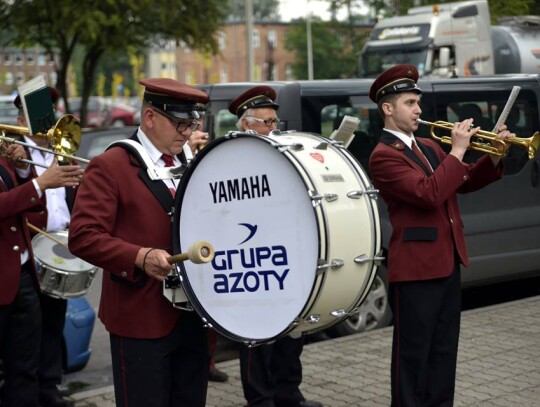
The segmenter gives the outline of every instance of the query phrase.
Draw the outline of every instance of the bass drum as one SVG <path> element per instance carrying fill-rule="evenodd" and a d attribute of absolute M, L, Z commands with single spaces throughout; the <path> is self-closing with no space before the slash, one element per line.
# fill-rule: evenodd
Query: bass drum
<path fill-rule="evenodd" d="M 219 333 L 231 339 L 251 344 L 265 343 L 287 334 L 294 336 L 321 330 L 341 321 L 356 310 L 365 298 L 375 277 L 380 245 L 380 227 L 376 201 L 377 195 L 361 166 L 342 146 L 318 135 L 289 132 L 278 135 L 263 136 L 244 133 L 231 133 L 212 142 L 197 155 L 185 171 L 176 194 L 173 221 L 173 247 L 175 253 L 183 252 L 197 240 L 207 240 L 215 247 L 215 256 L 211 263 L 195 264 L 187 261 L 177 266 L 184 291 L 194 310 Z"/>
<path fill-rule="evenodd" d="M 32 244 L 41 291 L 45 294 L 55 298 L 61 298 L 65 299 L 79 297 L 85 295 L 90 287 L 98 269 L 97 267 L 75 256 L 66 248 L 68 241 L 68 231 L 48 232 L 57 242 L 49 238 L 42 234 L 38 234 L 32 238 Z"/>

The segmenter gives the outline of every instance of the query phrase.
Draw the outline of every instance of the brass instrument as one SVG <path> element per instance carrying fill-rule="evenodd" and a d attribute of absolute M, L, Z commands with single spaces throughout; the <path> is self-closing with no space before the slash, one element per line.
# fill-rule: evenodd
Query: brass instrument
<path fill-rule="evenodd" d="M 59 156 L 59 161 L 70 160 L 74 160 L 85 163 L 90 161 L 73 155 L 80 146 L 82 132 L 79 120 L 70 113 L 61 117 L 53 127 L 48 130 L 46 134 L 41 133 L 37 133 L 33 135 L 29 134 L 29 129 L 25 127 L 0 124 L 0 147 L 2 143 L 10 143 L 19 144 L 31 148 L 51 153 Z M 49 149 L 23 142 L 11 137 L 7 137 L 5 133 L 30 136 L 47 137 L 53 149 Z M 19 161 L 35 165 L 42 166 L 41 164 L 25 159 Z"/>
<path fill-rule="evenodd" d="M 505 156 L 509 146 L 514 145 L 523 148 L 527 150 L 529 159 L 533 160 L 540 145 L 540 132 L 536 132 L 529 138 L 510 137 L 500 141 L 497 137 L 497 133 L 481 130 L 479 130 L 473 137 L 478 141 L 471 141 L 469 145 L 470 150 L 479 151 L 497 156 Z M 442 128 L 451 131 L 454 124 L 449 122 L 441 121 L 431 122 L 417 119 L 417 122 L 425 125 L 430 126 L 430 136 L 441 143 L 451 144 L 451 137 L 445 136 L 440 137 L 435 134 L 435 128 Z M 497 146 L 503 147 L 502 153 Z M 485 141 L 487 139 L 489 143 Z"/>

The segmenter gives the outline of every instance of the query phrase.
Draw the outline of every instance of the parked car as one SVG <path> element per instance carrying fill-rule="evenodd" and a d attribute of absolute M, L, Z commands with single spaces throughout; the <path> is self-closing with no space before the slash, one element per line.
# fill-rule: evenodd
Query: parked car
<path fill-rule="evenodd" d="M 459 200 L 470 260 L 470 268 L 462 268 L 462 287 L 468 287 L 540 275 L 540 163 L 540 156 L 536 154 L 534 160 L 529 160 L 525 149 L 513 145 L 504 161 L 506 168 L 503 179 L 479 191 L 460 196 Z M 210 102 L 205 124 L 213 140 L 235 129 L 235 116 L 228 111 L 230 101 L 247 89 L 260 84 L 271 85 L 276 91 L 279 105 L 280 129 L 314 133 L 329 137 L 347 114 L 361 119 L 354 140 L 348 148 L 368 174 L 368 158 L 381 135 L 382 121 L 376 106 L 367 96 L 373 79 L 340 80 L 248 83 L 229 83 L 199 86 L 209 94 Z M 508 120 L 508 126 L 521 137 L 527 138 L 540 129 L 540 75 L 500 75 L 493 77 L 421 79 L 418 86 L 422 89 L 422 119 L 430 121 L 441 120 L 451 122 L 457 121 L 468 103 L 479 105 L 485 120 L 494 125 L 514 86 L 521 86 L 520 91 Z M 390 324 L 392 315 L 388 303 L 386 263 L 382 262 L 366 299 L 359 308 L 347 318 L 327 330 L 333 337 L 377 328 Z M 380 198 L 378 202 L 382 233 L 382 247 L 387 250 L 391 229 L 384 201 Z M 430 127 L 420 126 L 416 136 L 430 137 Z M 474 160 L 479 153 L 471 151 L 466 154 L 466 161 Z"/>
<path fill-rule="evenodd" d="M 91 159 L 105 151 L 108 145 L 115 141 L 131 137 L 131 136 L 137 128 L 133 126 L 127 126 L 125 127 L 116 127 L 96 129 L 90 129 L 84 130 L 81 139 L 81 143 L 76 155 L 82 158 Z M 80 165 L 84 167 L 85 163 Z"/>
<path fill-rule="evenodd" d="M 18 110 L 13 103 L 13 101 L 15 98 L 14 96 L 2 95 L 0 98 L 0 124 L 11 125 L 17 125 Z"/>
<path fill-rule="evenodd" d="M 98 128 L 114 126 L 118 127 L 123 126 L 131 126 L 135 124 L 135 117 L 138 109 L 128 105 L 118 102 L 112 102 L 100 97 L 90 97 L 87 106 L 87 118 L 85 127 Z M 81 104 L 82 98 L 71 98 L 69 101 L 70 112 L 77 117 L 80 117 Z M 57 109 L 60 115 L 64 115 L 66 111 L 62 98 L 58 101 Z"/>

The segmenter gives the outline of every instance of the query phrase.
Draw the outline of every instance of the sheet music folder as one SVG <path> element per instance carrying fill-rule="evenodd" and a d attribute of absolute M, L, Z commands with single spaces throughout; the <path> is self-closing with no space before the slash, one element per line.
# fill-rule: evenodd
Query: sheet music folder
<path fill-rule="evenodd" d="M 18 88 L 22 106 L 30 135 L 41 133 L 46 133 L 55 123 L 55 115 L 51 95 L 43 77 L 44 76 L 38 76 L 23 84 Z"/>

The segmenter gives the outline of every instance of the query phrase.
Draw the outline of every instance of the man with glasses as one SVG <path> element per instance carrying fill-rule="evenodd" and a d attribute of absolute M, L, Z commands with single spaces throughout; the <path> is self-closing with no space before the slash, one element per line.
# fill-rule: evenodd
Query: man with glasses
<path fill-rule="evenodd" d="M 322 407 L 321 403 L 314 401 L 306 400 L 299 388 L 302 380 L 302 367 L 300 358 L 304 343 L 304 337 L 294 338 L 286 336 L 272 343 L 251 347 L 240 345 L 240 366 L 243 391 L 249 407 Z M 279 105 L 275 102 L 276 94 L 275 90 L 268 86 L 257 86 L 246 91 L 231 102 L 229 106 L 229 111 L 238 117 L 237 128 L 242 131 L 255 133 L 261 135 L 267 135 L 278 126 L 279 120 L 277 116 Z"/>
<path fill-rule="evenodd" d="M 79 189 L 72 215 L 69 240 L 69 247 L 73 254 L 103 269 L 103 278 L 99 316 L 110 334 L 110 340 L 116 405 L 120 407 L 142 407 L 205 406 L 209 369 L 208 333 L 197 313 L 181 311 L 163 296 L 162 285 L 172 266 L 166 261 L 172 252 L 171 210 L 174 204 L 173 196 L 179 181 L 169 176 L 161 167 L 178 167 L 187 160 L 182 150 L 192 133 L 199 125 L 199 105 L 209 102 L 206 93 L 175 80 L 164 78 L 152 78 L 139 81 L 145 88 L 141 110 L 141 125 L 130 139 L 137 148 L 132 150 L 123 144 L 113 146 L 92 160 L 85 171 L 83 186 Z M 163 179 L 150 179 L 147 169 L 152 165 Z"/>

